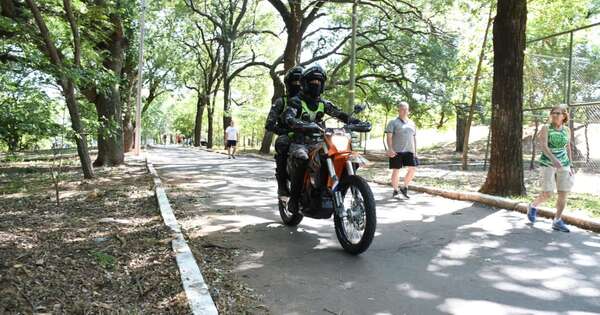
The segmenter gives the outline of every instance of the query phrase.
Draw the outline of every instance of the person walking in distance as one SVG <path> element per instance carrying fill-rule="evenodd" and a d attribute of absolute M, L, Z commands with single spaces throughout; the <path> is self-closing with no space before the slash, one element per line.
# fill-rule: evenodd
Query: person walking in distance
<path fill-rule="evenodd" d="M 552 225 L 552 229 L 563 232 L 570 232 L 561 217 L 566 204 L 566 199 L 574 183 L 574 171 L 572 167 L 572 148 L 570 130 L 566 125 L 569 118 L 568 112 L 564 106 L 554 106 L 550 112 L 550 123 L 542 128 L 539 134 L 538 139 L 542 152 L 539 160 L 542 191 L 528 207 L 527 216 L 531 223 L 535 223 L 537 214 L 537 207 L 551 197 L 555 190 L 558 194 L 556 204 L 556 213 Z"/>
<path fill-rule="evenodd" d="M 398 117 L 389 122 L 385 130 L 387 147 L 387 154 L 389 158 L 389 168 L 392 169 L 391 182 L 393 189 L 393 198 L 397 198 L 400 191 L 404 197 L 408 199 L 408 187 L 415 175 L 418 164 L 416 138 L 416 126 L 413 121 L 408 118 L 409 114 L 409 104 L 401 101 L 397 107 L 398 111 Z M 407 167 L 408 169 L 403 182 L 403 186 L 399 188 L 399 182 L 400 168 Z"/>
<path fill-rule="evenodd" d="M 239 131 L 234 125 L 234 121 L 232 120 L 230 124 L 231 125 L 227 127 L 225 131 L 225 137 L 226 147 L 228 151 L 228 158 L 231 159 L 231 158 L 235 159 L 235 157 L 237 141 L 239 137 Z"/>

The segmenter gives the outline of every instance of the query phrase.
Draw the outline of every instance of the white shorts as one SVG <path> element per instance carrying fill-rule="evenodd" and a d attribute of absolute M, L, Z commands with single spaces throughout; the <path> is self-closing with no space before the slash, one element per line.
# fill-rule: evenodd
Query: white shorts
<path fill-rule="evenodd" d="M 573 186 L 574 182 L 574 176 L 570 174 L 570 166 L 564 166 L 558 169 L 554 167 L 548 166 L 546 167 L 541 167 L 541 184 L 543 192 L 570 192 Z"/>

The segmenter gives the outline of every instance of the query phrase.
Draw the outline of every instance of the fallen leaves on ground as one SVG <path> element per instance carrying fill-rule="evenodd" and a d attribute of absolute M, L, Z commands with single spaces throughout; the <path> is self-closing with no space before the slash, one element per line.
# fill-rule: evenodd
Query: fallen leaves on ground
<path fill-rule="evenodd" d="M 62 174 L 60 207 L 56 205 L 52 183 L 48 179 L 50 161 L 31 161 L 6 164 L 0 167 L 0 180 L 7 185 L 0 189 L 0 313 L 22 313 L 85 314 L 95 313 L 186 314 L 190 312 L 180 282 L 180 278 L 170 245 L 171 236 L 161 219 L 153 198 L 152 182 L 141 163 L 132 162 L 122 167 L 96 169 L 96 180 L 84 180 L 78 168 L 66 166 Z"/>

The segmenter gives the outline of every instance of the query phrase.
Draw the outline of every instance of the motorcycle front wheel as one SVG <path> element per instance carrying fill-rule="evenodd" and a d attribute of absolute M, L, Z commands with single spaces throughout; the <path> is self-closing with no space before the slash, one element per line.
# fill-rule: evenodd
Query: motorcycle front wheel
<path fill-rule="evenodd" d="M 343 217 L 336 211 L 334 217 L 336 235 L 344 250 L 351 254 L 357 255 L 362 253 L 368 249 L 374 237 L 376 226 L 376 209 L 373 194 L 367 182 L 361 177 L 353 175 L 343 177 L 340 188 L 342 196 L 344 207 Z"/>

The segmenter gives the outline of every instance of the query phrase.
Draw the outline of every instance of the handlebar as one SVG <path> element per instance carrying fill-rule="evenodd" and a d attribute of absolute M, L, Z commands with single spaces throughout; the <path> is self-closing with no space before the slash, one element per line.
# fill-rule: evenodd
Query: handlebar
<path fill-rule="evenodd" d="M 371 132 L 372 127 L 370 122 L 360 122 L 358 123 L 350 124 L 346 124 L 343 128 L 348 131 L 363 132 Z M 325 133 L 328 131 L 319 125 L 313 122 L 309 123 L 305 123 L 300 129 L 304 132 L 312 132 Z M 326 128 L 329 129 L 331 128 Z"/>
<path fill-rule="evenodd" d="M 345 127 L 346 129 L 350 131 L 361 132 L 370 132 L 372 128 L 370 122 L 359 122 L 361 123 L 351 124 L 347 124 Z"/>

